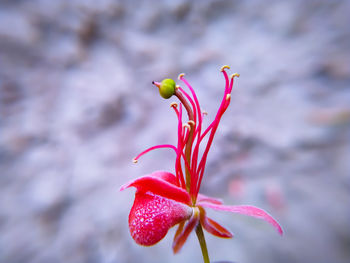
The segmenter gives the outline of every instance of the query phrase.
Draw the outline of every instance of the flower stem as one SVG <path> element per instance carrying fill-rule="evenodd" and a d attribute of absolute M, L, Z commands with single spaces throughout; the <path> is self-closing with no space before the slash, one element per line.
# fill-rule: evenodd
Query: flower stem
<path fill-rule="evenodd" d="M 210 263 L 207 247 L 203 231 L 201 224 L 198 224 L 196 228 L 196 231 L 197 237 L 199 241 L 202 252 L 204 263 Z"/>

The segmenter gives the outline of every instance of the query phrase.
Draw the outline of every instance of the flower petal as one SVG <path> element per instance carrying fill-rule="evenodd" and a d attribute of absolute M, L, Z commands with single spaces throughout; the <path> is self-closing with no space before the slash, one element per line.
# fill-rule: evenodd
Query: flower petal
<path fill-rule="evenodd" d="M 197 225 L 199 221 L 199 210 L 195 208 L 193 209 L 193 213 L 191 217 L 187 223 L 184 227 L 180 225 L 179 229 L 178 230 L 175 235 L 175 237 L 173 243 L 173 250 L 174 254 L 178 252 L 182 247 L 186 241 L 188 237 L 192 231 Z"/>
<path fill-rule="evenodd" d="M 263 210 L 259 208 L 252 206 L 244 206 L 246 205 L 235 206 L 217 205 L 206 202 L 199 202 L 198 205 L 205 207 L 211 208 L 216 210 L 225 211 L 242 214 L 262 219 L 266 221 L 276 228 L 280 235 L 283 235 L 283 231 L 280 225 L 279 224 L 273 217 Z"/>
<path fill-rule="evenodd" d="M 152 176 L 153 176 L 164 180 L 174 185 L 178 186 L 177 180 L 175 175 L 169 172 L 163 171 L 156 171 L 149 175 Z"/>
<path fill-rule="evenodd" d="M 197 198 L 197 202 L 206 202 L 214 204 L 218 204 L 219 205 L 223 204 L 222 200 L 217 198 L 210 197 L 202 194 L 198 194 Z"/>
<path fill-rule="evenodd" d="M 192 213 L 192 208 L 182 203 L 156 195 L 149 193 L 141 192 L 137 191 L 135 195 L 135 200 L 129 215 L 129 229 L 132 237 L 139 245 L 149 246 L 153 245 L 160 241 L 167 233 L 171 227 L 191 217 Z"/>
<path fill-rule="evenodd" d="M 150 192 L 154 194 L 180 202 L 187 204 L 191 204 L 191 200 L 189 194 L 183 189 L 163 179 L 159 176 L 155 176 L 147 175 L 140 177 L 125 184 L 120 188 L 120 192 L 130 187 L 136 187 L 138 191 L 146 192 Z"/>
<path fill-rule="evenodd" d="M 200 220 L 201 224 L 206 231 L 216 236 L 223 238 L 232 238 L 233 236 L 233 234 L 228 230 L 215 221 L 206 216 L 206 213 L 204 209 L 205 208 L 199 207 L 200 211 Z"/>

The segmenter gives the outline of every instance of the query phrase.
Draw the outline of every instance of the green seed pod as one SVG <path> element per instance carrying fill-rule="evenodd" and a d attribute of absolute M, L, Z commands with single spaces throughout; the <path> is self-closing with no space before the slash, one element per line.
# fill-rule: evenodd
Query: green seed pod
<path fill-rule="evenodd" d="M 176 83 L 175 82 L 173 79 L 164 79 L 161 83 L 159 88 L 159 92 L 160 94 L 163 98 L 168 99 L 173 95 L 175 94 Z"/>

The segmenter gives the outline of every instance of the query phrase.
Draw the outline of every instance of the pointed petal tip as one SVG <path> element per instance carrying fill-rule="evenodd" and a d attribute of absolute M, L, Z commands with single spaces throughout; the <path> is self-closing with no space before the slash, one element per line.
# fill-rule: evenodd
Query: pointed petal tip
<path fill-rule="evenodd" d="M 124 190 L 130 186 L 130 183 L 125 183 L 127 184 L 123 184 L 119 189 L 119 191 L 123 191 Z"/>
<path fill-rule="evenodd" d="M 284 234 L 284 232 L 281 226 L 278 224 L 278 232 L 280 236 L 283 236 Z"/>

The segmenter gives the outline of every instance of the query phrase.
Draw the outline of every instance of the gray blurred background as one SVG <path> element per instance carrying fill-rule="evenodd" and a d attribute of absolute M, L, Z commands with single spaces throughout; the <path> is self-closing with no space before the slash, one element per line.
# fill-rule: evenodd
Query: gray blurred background
<path fill-rule="evenodd" d="M 266 222 L 244 216 L 210 211 L 211 217 L 227 226 L 235 235 L 234 239 L 226 240 L 206 235 L 211 259 L 250 263 L 285 262 L 350 262 L 350 1 L 190 1 L 177 0 L 159 1 L 71 0 L 63 1 L 37 0 L 29 1 L 1 0 L 0 8 L 0 262 L 13 263 L 31 262 L 46 263 L 202 262 L 198 241 L 193 233 L 179 255 L 173 255 L 171 248 L 174 229 L 156 246 L 146 248 L 136 245 L 129 234 L 127 220 L 135 190 L 118 191 L 121 183 L 156 170 L 174 171 L 174 155 L 172 151 L 159 150 L 143 157 L 137 165 L 132 164 L 131 159 L 147 147 L 164 143 L 176 143 L 176 118 L 169 107 L 170 101 L 163 100 L 150 82 L 184 73 L 196 90 L 202 107 L 208 112 L 206 126 L 215 115 L 225 86 L 219 67 L 225 64 L 232 66 L 230 73 L 239 72 L 242 76 L 235 82 L 231 106 L 224 116 L 210 153 L 201 192 L 224 199 L 226 204 L 244 204 L 255 205 L 269 211 L 282 225 L 286 234 L 281 238 Z"/>

